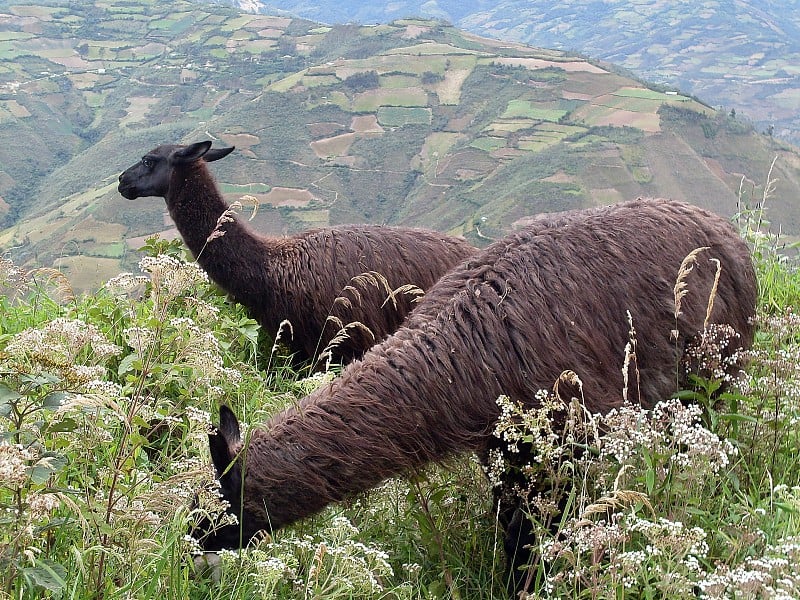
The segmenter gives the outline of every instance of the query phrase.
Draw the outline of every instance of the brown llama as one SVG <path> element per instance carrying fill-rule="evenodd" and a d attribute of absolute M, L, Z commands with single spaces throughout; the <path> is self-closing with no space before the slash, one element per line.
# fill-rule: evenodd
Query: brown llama
<path fill-rule="evenodd" d="M 624 352 L 629 338 L 628 312 L 637 332 L 636 362 L 640 396 L 632 398 L 648 408 L 676 392 L 678 366 L 685 343 L 706 327 L 708 299 L 717 275 L 716 258 L 721 266 L 709 323 L 729 324 L 740 335 L 734 344 L 745 349 L 752 344 L 757 290 L 755 274 L 748 248 L 728 221 L 705 210 L 680 202 L 642 199 L 613 206 L 540 217 L 533 225 L 496 242 L 442 278 L 429 292 L 399 330 L 345 369 L 339 377 L 252 431 L 247 442 L 240 439 L 238 422 L 230 408 L 221 407 L 218 434 L 209 436 L 212 457 L 224 493 L 242 525 L 222 528 L 200 541 L 207 550 L 240 546 L 261 529 L 274 530 L 315 513 L 330 504 L 371 488 L 388 478 L 465 451 L 475 451 L 484 458 L 500 411 L 496 400 L 502 393 L 530 407 L 536 405 L 536 391 L 550 389 L 565 369 L 574 371 L 582 381 L 582 399 L 588 411 L 604 413 L 622 404 Z M 531 531 L 515 497 L 497 497 L 501 525 L 506 529 L 511 584 L 519 590 L 525 582 L 517 567 L 527 564 Z M 674 287 L 684 257 L 704 247 L 686 281 L 688 285 L 676 319 Z"/>
<path fill-rule="evenodd" d="M 247 309 L 269 334 L 277 335 L 285 320 L 292 325 L 280 332 L 299 361 L 315 358 L 345 326 L 347 336 L 334 346 L 333 361 L 348 362 L 397 329 L 413 306 L 414 294 L 396 293 L 387 301 L 390 292 L 409 285 L 425 291 L 448 270 L 476 251 L 465 240 L 425 229 L 367 225 L 347 225 L 314 229 L 287 237 L 270 237 L 257 233 L 243 221 L 231 213 L 205 163 L 225 158 L 234 148 L 212 149 L 210 140 L 189 145 L 162 145 L 152 150 L 119 176 L 119 193 L 128 199 L 151 196 L 164 198 L 171 217 L 190 251 L 212 280 Z M 225 234 L 208 241 L 215 230 Z"/>

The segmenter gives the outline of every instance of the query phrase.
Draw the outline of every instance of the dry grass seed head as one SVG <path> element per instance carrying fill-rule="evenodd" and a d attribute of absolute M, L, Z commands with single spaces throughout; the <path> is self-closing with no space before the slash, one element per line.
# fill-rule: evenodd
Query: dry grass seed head
<path fill-rule="evenodd" d="M 383 307 L 387 305 L 390 301 L 395 310 L 397 307 L 397 297 L 404 294 L 414 296 L 411 303 L 419 302 L 424 295 L 424 290 L 413 284 L 405 284 L 389 292 L 387 297 L 382 306 Z"/>
<path fill-rule="evenodd" d="M 628 402 L 628 395 L 631 365 L 633 365 L 636 382 L 638 399 L 641 401 L 640 385 L 640 376 L 636 352 L 636 342 L 637 344 L 636 332 L 630 310 L 626 311 L 629 324 L 629 340 L 626 344 L 624 351 L 624 357 L 622 369 L 623 383 L 622 397 L 625 402 Z"/>
<path fill-rule="evenodd" d="M 63 303 L 68 303 L 73 302 L 75 298 L 75 294 L 70 281 L 61 271 L 53 268 L 41 267 L 30 272 L 35 281 L 39 275 L 43 276 L 43 284 L 47 286 L 52 285 Z"/>
<path fill-rule="evenodd" d="M 244 203 L 252 205 L 252 212 L 247 221 L 252 221 L 256 216 L 260 207 L 260 202 L 256 196 L 250 195 L 243 195 L 239 200 L 239 204 L 240 206 Z"/>
<path fill-rule="evenodd" d="M 614 489 L 611 493 L 601 497 L 596 501 L 585 508 L 576 523 L 576 526 L 581 527 L 593 524 L 592 523 L 591 517 L 598 515 L 609 515 L 622 508 L 641 504 L 646 507 L 655 520 L 656 516 L 655 511 L 646 494 L 631 490 L 622 490 Z"/>
<path fill-rule="evenodd" d="M 688 292 L 688 287 L 685 281 L 694 268 L 699 253 L 709 249 L 709 247 L 699 247 L 688 254 L 681 263 L 673 290 L 675 307 L 674 314 L 676 320 L 681 314 L 681 303 L 683 298 Z"/>
<path fill-rule="evenodd" d="M 365 332 L 374 342 L 375 338 L 374 333 L 366 325 L 359 321 L 354 321 L 343 326 L 336 334 L 326 346 L 320 354 L 319 359 L 321 361 L 331 357 L 333 350 L 346 340 L 350 338 L 352 330 L 357 329 Z M 337 321 L 341 322 L 338 318 Z"/>
<path fill-rule="evenodd" d="M 721 262 L 715 258 L 711 258 L 710 261 L 714 263 L 716 267 L 715 276 L 712 288 L 709 293 L 709 296 L 704 324 L 704 330 L 708 329 L 711 316 L 713 309 L 714 303 L 717 293 L 720 278 L 722 269 Z"/>

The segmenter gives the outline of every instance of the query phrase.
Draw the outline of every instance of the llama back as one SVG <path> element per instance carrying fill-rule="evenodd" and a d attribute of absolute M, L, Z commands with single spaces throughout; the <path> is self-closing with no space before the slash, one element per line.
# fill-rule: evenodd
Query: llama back
<path fill-rule="evenodd" d="M 312 230 L 286 238 L 286 250 L 299 257 L 295 260 L 283 260 L 287 267 L 279 275 L 290 283 L 281 282 L 281 287 L 294 292 L 277 299 L 271 315 L 263 315 L 264 320 L 283 314 L 304 315 L 292 323 L 295 338 L 302 342 L 302 350 L 306 356 L 319 356 L 326 348 L 339 359 L 348 362 L 395 331 L 414 307 L 418 298 L 449 270 L 477 251 L 464 240 L 424 229 L 352 225 Z M 302 280 L 313 272 L 315 279 L 312 283 Z"/>
<path fill-rule="evenodd" d="M 739 335 L 738 346 L 751 346 L 757 287 L 749 249 L 728 220 L 688 204 L 658 199 L 638 200 L 595 209 L 544 215 L 529 226 L 496 243 L 465 263 L 464 268 L 444 278 L 425 298 L 406 323 L 409 329 L 421 330 L 436 322 L 453 347 L 477 354 L 471 362 L 481 364 L 501 382 L 500 391 L 526 401 L 539 389 L 549 389 L 564 370 L 574 370 L 583 381 L 588 408 L 604 411 L 620 403 L 623 386 L 622 368 L 632 322 L 637 342 L 637 362 L 641 399 L 648 407 L 676 391 L 678 362 L 686 342 L 703 329 L 712 292 L 714 299 L 709 322 L 729 324 Z M 685 256 L 704 246 L 685 282 L 687 287 L 676 319 L 674 285 Z M 721 270 L 715 290 L 716 264 L 718 259 Z"/>
<path fill-rule="evenodd" d="M 713 263 L 697 263 L 678 323 L 678 339 L 671 335 L 675 326 L 673 287 L 683 258 L 699 246 L 710 246 L 709 254 L 723 263 L 712 320 L 731 324 L 741 335 L 740 345 L 750 346 L 756 294 L 755 279 L 746 245 L 725 220 L 685 204 L 639 200 L 612 208 L 555 216 L 498 241 L 444 277 L 427 294 L 400 330 L 345 369 L 340 377 L 276 416 L 251 439 L 251 456 L 268 456 L 270 465 L 254 464 L 249 479 L 269 496 L 270 518 L 277 523 L 289 522 L 374 485 L 388 477 L 464 450 L 483 450 L 499 414 L 496 398 L 502 394 L 532 405 L 539 390 L 550 389 L 563 371 L 573 369 L 582 380 L 585 404 L 591 411 L 606 411 L 622 403 L 624 352 L 629 339 L 629 310 L 638 335 L 637 355 L 642 403 L 652 405 L 677 390 L 676 369 L 684 341 L 703 328 L 708 297 L 717 271 Z M 297 495 L 275 492 L 291 488 Z"/>

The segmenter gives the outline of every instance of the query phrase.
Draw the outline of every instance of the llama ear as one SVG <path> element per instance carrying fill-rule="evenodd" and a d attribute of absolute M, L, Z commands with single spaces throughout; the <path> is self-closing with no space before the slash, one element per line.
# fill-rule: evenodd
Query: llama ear
<path fill-rule="evenodd" d="M 209 445 L 212 461 L 218 476 L 221 478 L 232 469 L 231 464 L 235 457 L 230 449 L 239 443 L 240 439 L 240 432 L 238 422 L 234 414 L 227 406 L 223 405 L 220 409 L 220 425 L 216 429 L 216 434 L 209 434 Z"/>
<path fill-rule="evenodd" d="M 209 150 L 212 144 L 212 141 L 202 141 L 183 147 L 181 147 L 173 152 L 170 158 L 171 164 L 188 164 L 204 157 Z"/>
<path fill-rule="evenodd" d="M 237 419 L 233 411 L 228 406 L 223 404 L 220 408 L 220 422 L 219 429 L 220 433 L 230 447 L 240 442 L 240 427 Z"/>
<path fill-rule="evenodd" d="M 217 149 L 212 149 L 207 152 L 202 158 L 207 162 L 212 162 L 223 158 L 231 153 L 235 148 L 235 146 L 225 148 Z"/>

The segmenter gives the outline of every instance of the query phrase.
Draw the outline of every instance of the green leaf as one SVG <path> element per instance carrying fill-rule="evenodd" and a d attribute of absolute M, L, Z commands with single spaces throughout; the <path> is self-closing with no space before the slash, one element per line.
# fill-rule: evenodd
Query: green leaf
<path fill-rule="evenodd" d="M 697 392 L 692 390 L 680 390 L 673 394 L 674 398 L 684 401 L 692 401 L 696 402 L 703 398 L 703 396 Z"/>
<path fill-rule="evenodd" d="M 59 421 L 48 425 L 46 429 L 47 433 L 71 432 L 75 430 L 78 426 L 76 422 L 71 418 L 65 418 Z"/>
<path fill-rule="evenodd" d="M 0 403 L 4 403 L 11 402 L 18 400 L 21 396 L 18 392 L 12 389 L 6 385 L 0 382 Z"/>
<path fill-rule="evenodd" d="M 62 404 L 64 399 L 68 397 L 68 394 L 65 392 L 52 392 L 54 393 L 47 394 L 42 402 L 42 406 L 46 408 L 55 409 L 59 408 Z"/>
<path fill-rule="evenodd" d="M 126 356 L 120 362 L 118 369 L 118 375 L 122 376 L 134 370 L 134 368 L 140 369 L 140 365 L 134 366 L 134 364 L 140 359 L 135 353 L 131 353 Z"/>
<path fill-rule="evenodd" d="M 68 461 L 64 456 L 52 454 L 46 454 L 30 468 L 29 474 L 31 481 L 35 484 L 43 484 L 53 475 L 65 467 Z"/>
<path fill-rule="evenodd" d="M 721 420 L 732 422 L 737 422 L 758 423 L 758 418 L 751 415 L 746 415 L 734 413 L 720 413 L 717 417 Z"/>
<path fill-rule="evenodd" d="M 36 559 L 34 566 L 24 568 L 22 571 L 23 576 L 37 585 L 53 592 L 59 592 L 66 587 L 65 577 L 66 575 L 66 569 L 61 565 L 46 559 Z"/>
<path fill-rule="evenodd" d="M 4 384 L 0 383 L 0 416 L 8 418 L 12 414 L 13 406 L 22 396 L 17 392 Z"/>
<path fill-rule="evenodd" d="M 781 501 L 775 501 L 773 505 L 782 510 L 796 515 L 800 511 L 794 504 Z"/>

